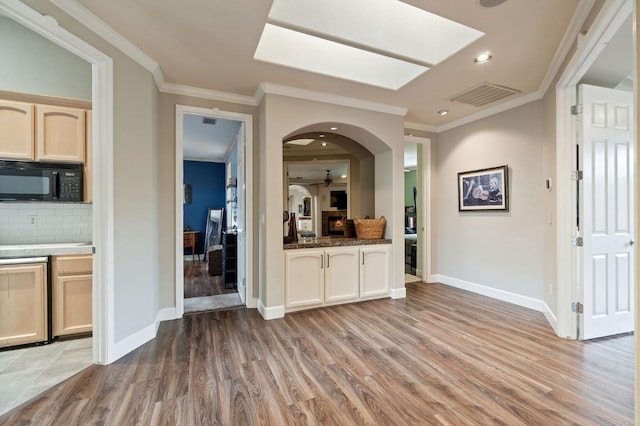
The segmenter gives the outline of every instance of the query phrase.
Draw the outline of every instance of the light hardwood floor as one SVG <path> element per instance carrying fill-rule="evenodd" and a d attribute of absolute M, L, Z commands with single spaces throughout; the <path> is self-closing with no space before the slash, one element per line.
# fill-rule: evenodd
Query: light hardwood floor
<path fill-rule="evenodd" d="M 161 324 L 157 338 L 111 365 L 91 367 L 0 418 L 0 424 L 32 424 L 195 425 L 206 424 L 237 425 L 371 424 L 378 425 L 490 425 L 633 425 L 633 336 L 629 335 L 583 343 L 557 338 L 540 313 L 441 285 L 416 283 L 407 285 L 407 299 L 399 300 L 384 299 L 290 314 L 281 320 L 264 321 L 255 310 L 240 309 L 192 315 Z"/>

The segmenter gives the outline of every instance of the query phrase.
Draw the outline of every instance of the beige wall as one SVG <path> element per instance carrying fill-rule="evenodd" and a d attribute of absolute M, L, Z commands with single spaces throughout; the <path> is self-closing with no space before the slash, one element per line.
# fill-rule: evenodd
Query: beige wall
<path fill-rule="evenodd" d="M 433 176 L 434 186 L 432 209 L 433 248 L 437 256 L 432 257 L 433 273 L 541 300 L 543 296 L 543 254 L 545 226 L 545 213 L 543 208 L 544 186 L 542 163 L 544 132 L 544 114 L 542 101 L 537 101 L 439 134 L 437 142 L 433 145 L 436 165 Z M 458 212 L 457 173 L 496 166 L 509 165 L 509 212 Z"/>

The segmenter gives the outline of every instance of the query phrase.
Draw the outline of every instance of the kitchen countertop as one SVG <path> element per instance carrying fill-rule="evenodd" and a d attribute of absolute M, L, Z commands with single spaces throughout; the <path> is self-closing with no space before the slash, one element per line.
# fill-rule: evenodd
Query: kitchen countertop
<path fill-rule="evenodd" d="M 298 242 L 294 243 L 284 244 L 283 246 L 284 250 L 293 249 L 318 248 L 331 247 L 356 246 L 363 245 L 388 244 L 391 244 L 392 240 L 390 239 L 362 239 L 350 238 L 328 237 L 317 237 L 315 238 L 299 238 Z"/>
<path fill-rule="evenodd" d="M 23 257 L 76 254 L 93 254 L 93 248 L 92 243 L 52 243 L 50 244 L 26 244 L 4 245 L 0 245 L 0 257 Z"/>

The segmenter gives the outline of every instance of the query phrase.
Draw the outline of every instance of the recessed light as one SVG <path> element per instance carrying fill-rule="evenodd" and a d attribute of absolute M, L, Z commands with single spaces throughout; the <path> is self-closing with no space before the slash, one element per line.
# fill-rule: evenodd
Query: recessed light
<path fill-rule="evenodd" d="M 321 145 L 322 146 L 324 147 L 328 145 L 327 144 L 326 142 L 322 142 Z"/>
<path fill-rule="evenodd" d="M 342 176 L 340 177 L 344 179 L 348 177 L 347 176 L 346 174 L 342 174 L 344 175 L 340 175 Z"/>
<path fill-rule="evenodd" d="M 487 52 L 486 52 L 479 55 L 474 59 L 474 63 L 480 64 L 485 63 L 491 60 L 492 58 L 492 56 Z"/>
<path fill-rule="evenodd" d="M 323 138 L 327 135 L 323 134 L 319 134 L 318 136 L 319 138 Z"/>
<path fill-rule="evenodd" d="M 442 116 L 447 115 L 449 111 L 445 109 L 442 109 L 437 112 L 438 115 Z"/>
<path fill-rule="evenodd" d="M 331 127 L 330 130 L 334 131 L 338 129 L 338 127 Z"/>

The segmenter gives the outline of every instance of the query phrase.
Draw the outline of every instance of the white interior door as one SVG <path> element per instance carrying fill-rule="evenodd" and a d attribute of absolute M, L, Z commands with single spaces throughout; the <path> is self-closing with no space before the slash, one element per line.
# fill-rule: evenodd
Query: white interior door
<path fill-rule="evenodd" d="M 589 339 L 634 331 L 634 193 L 635 189 L 634 148 L 632 121 L 633 93 L 585 85 L 580 85 L 579 97 L 583 106 L 582 122 L 580 128 L 582 169 L 584 174 L 580 194 L 580 230 L 583 237 L 582 264 L 583 285 L 578 289 L 578 295 L 583 305 L 583 313 L 579 317 L 578 339 Z"/>

